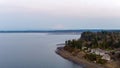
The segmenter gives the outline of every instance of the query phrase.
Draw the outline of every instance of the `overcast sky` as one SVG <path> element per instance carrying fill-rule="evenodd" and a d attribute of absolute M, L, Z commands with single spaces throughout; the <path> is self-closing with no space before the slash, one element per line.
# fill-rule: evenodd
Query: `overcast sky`
<path fill-rule="evenodd" d="M 120 0 L 0 0 L 0 30 L 41 30 L 58 29 L 97 29 L 120 29 Z"/>

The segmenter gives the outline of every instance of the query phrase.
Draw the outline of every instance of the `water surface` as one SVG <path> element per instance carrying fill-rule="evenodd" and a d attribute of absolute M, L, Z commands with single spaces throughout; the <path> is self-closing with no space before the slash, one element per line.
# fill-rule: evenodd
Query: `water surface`
<path fill-rule="evenodd" d="M 37 33 L 1 33 L 0 36 L 0 68 L 80 68 L 82 67 L 69 61 L 64 59 L 55 53 L 56 47 L 57 47 L 56 44 L 61 43 L 63 43 L 65 40 L 77 38 L 81 37 L 78 35 L 52 35 Z"/>

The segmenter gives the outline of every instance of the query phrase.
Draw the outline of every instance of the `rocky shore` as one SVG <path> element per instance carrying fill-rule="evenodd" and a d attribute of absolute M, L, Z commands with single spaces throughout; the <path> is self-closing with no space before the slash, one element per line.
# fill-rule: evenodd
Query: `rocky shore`
<path fill-rule="evenodd" d="M 65 48 L 62 47 L 58 47 L 56 51 L 57 54 L 66 59 L 75 63 L 79 64 L 83 66 L 83 68 L 106 68 L 108 67 L 103 67 L 103 66 L 98 64 L 92 63 L 84 59 L 77 56 L 74 56 L 69 52 L 63 49 Z"/>

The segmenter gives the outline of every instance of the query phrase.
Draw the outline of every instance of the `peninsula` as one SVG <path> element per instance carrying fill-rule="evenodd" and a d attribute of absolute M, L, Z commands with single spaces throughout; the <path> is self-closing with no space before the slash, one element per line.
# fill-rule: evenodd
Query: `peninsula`
<path fill-rule="evenodd" d="M 119 68 L 120 66 L 120 32 L 103 31 L 95 32 L 91 32 L 87 31 L 82 33 L 80 38 L 78 39 L 69 40 L 65 41 L 65 46 L 63 47 L 58 47 L 56 51 L 56 53 L 63 57 L 64 58 L 79 64 L 83 65 L 83 68 Z"/>

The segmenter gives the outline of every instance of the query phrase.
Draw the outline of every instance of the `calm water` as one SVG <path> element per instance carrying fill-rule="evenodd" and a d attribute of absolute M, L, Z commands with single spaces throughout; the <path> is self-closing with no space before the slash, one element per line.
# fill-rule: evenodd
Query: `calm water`
<path fill-rule="evenodd" d="M 81 68 L 80 66 L 64 59 L 56 54 L 55 51 L 57 46 L 56 45 L 56 44 L 61 43 L 63 43 L 65 40 L 77 38 L 81 37 L 78 35 L 50 35 L 38 33 L 1 33 L 0 36 L 0 68 Z"/>

